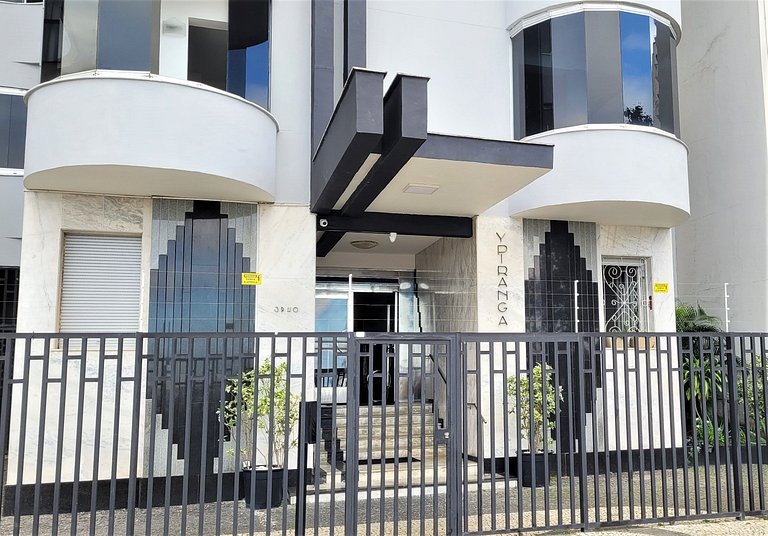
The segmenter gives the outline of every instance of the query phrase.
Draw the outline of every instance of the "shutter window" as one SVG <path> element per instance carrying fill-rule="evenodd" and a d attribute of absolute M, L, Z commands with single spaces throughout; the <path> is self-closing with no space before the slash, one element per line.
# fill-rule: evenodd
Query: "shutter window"
<path fill-rule="evenodd" d="M 141 263 L 141 237 L 122 237 L 65 235 L 61 303 L 61 332 L 136 332 L 139 328 Z"/>

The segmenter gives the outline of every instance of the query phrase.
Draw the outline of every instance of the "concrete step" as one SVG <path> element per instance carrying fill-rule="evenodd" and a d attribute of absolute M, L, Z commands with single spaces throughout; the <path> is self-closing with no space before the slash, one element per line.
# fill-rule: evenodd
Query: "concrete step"
<path fill-rule="evenodd" d="M 417 414 L 422 413 L 421 402 L 415 402 L 410 406 L 406 403 L 401 403 L 397 406 L 393 405 L 382 406 L 378 405 L 369 406 L 363 405 L 359 407 L 359 416 L 362 417 L 370 415 L 375 416 L 380 416 L 384 414 L 393 416 L 397 413 L 404 414 Z M 336 416 L 345 416 L 347 412 L 347 405 L 337 405 L 336 412 Z M 425 403 L 423 413 L 432 413 L 432 403 Z"/>
<path fill-rule="evenodd" d="M 409 437 L 415 439 L 421 437 L 423 432 L 425 437 L 433 437 L 435 434 L 435 425 L 426 426 L 422 431 L 422 428 L 413 426 L 409 428 L 408 424 L 401 423 L 396 427 L 392 424 L 386 423 L 382 430 L 382 425 L 369 427 L 362 423 L 357 429 L 357 435 L 361 442 L 369 437 L 376 438 L 385 438 L 394 443 L 396 433 L 400 443 L 407 442 Z M 336 430 L 335 438 L 345 441 L 348 436 L 346 427 L 341 427 Z M 332 438 L 329 434 L 328 439 Z"/>

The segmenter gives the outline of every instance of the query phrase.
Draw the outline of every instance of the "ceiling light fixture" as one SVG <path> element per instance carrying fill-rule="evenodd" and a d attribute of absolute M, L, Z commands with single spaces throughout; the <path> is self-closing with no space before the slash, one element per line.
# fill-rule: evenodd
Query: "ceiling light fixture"
<path fill-rule="evenodd" d="M 435 193 L 440 187 L 439 185 L 419 184 L 415 183 L 409 183 L 403 190 L 404 193 L 426 195 L 431 195 Z"/>
<path fill-rule="evenodd" d="M 349 243 L 354 247 L 358 249 L 364 250 L 368 250 L 374 248 L 378 246 L 378 242 L 373 240 L 356 240 Z"/>

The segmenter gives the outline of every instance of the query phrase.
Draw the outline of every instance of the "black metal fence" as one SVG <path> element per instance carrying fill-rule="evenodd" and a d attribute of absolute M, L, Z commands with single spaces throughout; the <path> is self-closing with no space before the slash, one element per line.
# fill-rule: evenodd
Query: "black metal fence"
<path fill-rule="evenodd" d="M 558 528 L 586 528 L 690 518 L 733 517 L 768 513 L 768 409 L 766 366 L 768 335 L 724 334 L 345 334 L 298 333 L 292 334 L 204 334 L 2 335 L 0 339 L 0 439 L 5 455 L 0 476 L 0 533 L 177 534 L 487 534 Z"/>

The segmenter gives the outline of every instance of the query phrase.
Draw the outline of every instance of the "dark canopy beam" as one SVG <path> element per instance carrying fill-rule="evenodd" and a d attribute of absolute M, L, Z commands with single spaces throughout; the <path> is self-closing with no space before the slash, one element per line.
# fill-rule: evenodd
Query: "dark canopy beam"
<path fill-rule="evenodd" d="M 318 214 L 326 214 L 331 210 L 345 190 L 356 173 L 381 140 L 383 132 L 383 104 L 382 97 L 384 73 L 357 69 L 353 69 L 340 98 L 313 159 L 311 171 L 311 210 Z"/>
<path fill-rule="evenodd" d="M 468 217 L 433 215 L 398 214 L 390 213 L 367 212 L 359 216 L 344 216 L 336 210 L 326 216 L 317 216 L 317 231 L 377 233 L 384 234 L 394 232 L 404 235 L 469 238 L 473 236 L 473 225 L 472 218 Z"/>
<path fill-rule="evenodd" d="M 366 210 L 427 139 L 427 78 L 404 75 L 397 75 L 385 97 L 383 106 L 384 122 L 384 132 L 381 145 L 381 156 L 357 188 L 345 203 L 341 210 L 344 215 L 359 216 Z"/>

